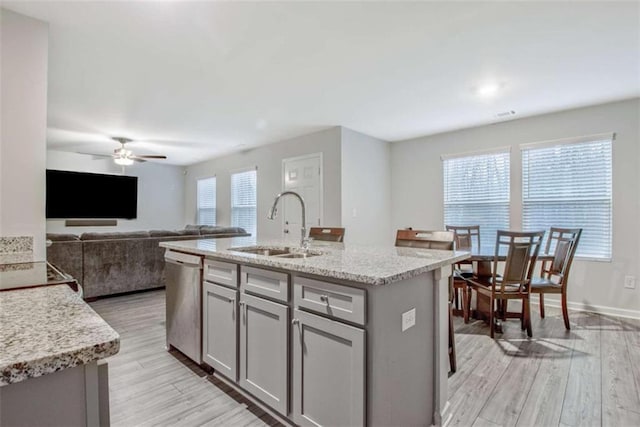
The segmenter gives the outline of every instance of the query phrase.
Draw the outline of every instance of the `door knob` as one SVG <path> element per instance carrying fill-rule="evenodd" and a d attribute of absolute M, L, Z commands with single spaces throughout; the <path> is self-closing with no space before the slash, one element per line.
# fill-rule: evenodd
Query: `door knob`
<path fill-rule="evenodd" d="M 293 324 L 291 325 L 295 325 L 299 324 L 299 319 L 295 318 L 293 318 L 291 323 Z"/>

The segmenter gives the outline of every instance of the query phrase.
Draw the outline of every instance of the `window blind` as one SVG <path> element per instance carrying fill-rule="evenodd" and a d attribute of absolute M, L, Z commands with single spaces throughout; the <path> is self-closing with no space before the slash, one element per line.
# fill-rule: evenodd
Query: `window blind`
<path fill-rule="evenodd" d="M 471 225 L 480 225 L 481 246 L 490 247 L 495 246 L 496 231 L 509 229 L 510 175 L 510 151 L 505 151 L 443 159 L 444 187 L 444 217 L 446 225 L 460 226 Z"/>
<path fill-rule="evenodd" d="M 546 145 L 538 147 L 528 145 L 522 148 L 523 182 L 523 229 L 528 230 L 548 230 L 551 226 L 567 228 L 584 228 L 577 250 L 576 256 L 600 259 L 611 259 L 612 248 L 612 136 L 586 142 L 560 144 L 551 146 Z"/>
<path fill-rule="evenodd" d="M 216 226 L 216 177 L 209 177 L 211 178 L 199 179 L 197 182 L 197 224 L 202 225 Z"/>
<path fill-rule="evenodd" d="M 244 171 L 246 172 L 235 173 L 231 175 L 231 225 L 235 227 L 243 227 L 251 236 L 239 238 L 234 238 L 234 244 L 241 245 L 255 244 L 256 240 L 257 224 L 257 174 L 256 170 Z"/>

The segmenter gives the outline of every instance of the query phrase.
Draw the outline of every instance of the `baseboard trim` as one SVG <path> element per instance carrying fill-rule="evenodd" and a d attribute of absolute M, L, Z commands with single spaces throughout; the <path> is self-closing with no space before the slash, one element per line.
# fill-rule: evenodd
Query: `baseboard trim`
<path fill-rule="evenodd" d="M 618 317 L 636 319 L 640 319 L 640 310 L 631 310 L 612 307 L 588 304 L 568 301 L 567 305 L 570 310 L 589 312 Z M 545 307 L 561 308 L 561 304 L 559 300 L 545 298 Z M 538 305 L 538 295 L 531 295 L 531 303 Z"/>

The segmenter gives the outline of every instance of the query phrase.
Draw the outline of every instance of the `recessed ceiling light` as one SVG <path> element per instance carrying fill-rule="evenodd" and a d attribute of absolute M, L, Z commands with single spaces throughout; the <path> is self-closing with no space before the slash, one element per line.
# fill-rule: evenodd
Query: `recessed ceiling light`
<path fill-rule="evenodd" d="M 487 98 L 495 96 L 501 87 L 501 85 L 497 83 L 486 83 L 476 88 L 476 94 L 481 97 Z"/>
<path fill-rule="evenodd" d="M 264 130 L 267 126 L 268 124 L 266 120 L 264 119 L 258 119 L 256 122 L 256 129 L 259 130 Z"/>

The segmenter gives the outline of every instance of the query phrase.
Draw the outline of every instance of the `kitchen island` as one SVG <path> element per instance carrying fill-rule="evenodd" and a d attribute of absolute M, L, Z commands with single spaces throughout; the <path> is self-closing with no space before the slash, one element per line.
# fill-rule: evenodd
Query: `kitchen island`
<path fill-rule="evenodd" d="M 369 247 L 320 242 L 303 251 L 282 242 L 263 243 L 250 247 L 234 247 L 234 241 L 203 240 L 160 242 L 170 252 L 203 258 L 201 298 L 202 322 L 202 362 L 214 369 L 215 375 L 243 392 L 283 421 L 300 425 L 370 425 L 375 426 L 440 424 L 447 397 L 448 350 L 448 282 L 452 264 L 468 257 L 469 253 L 411 248 Z"/>
<path fill-rule="evenodd" d="M 108 425 L 109 416 L 107 365 L 101 360 L 119 352 L 119 335 L 96 313 L 83 301 L 79 294 L 66 284 L 53 284 L 48 286 L 31 287 L 0 292 L 0 425 L 24 426 L 43 425 Z"/>

